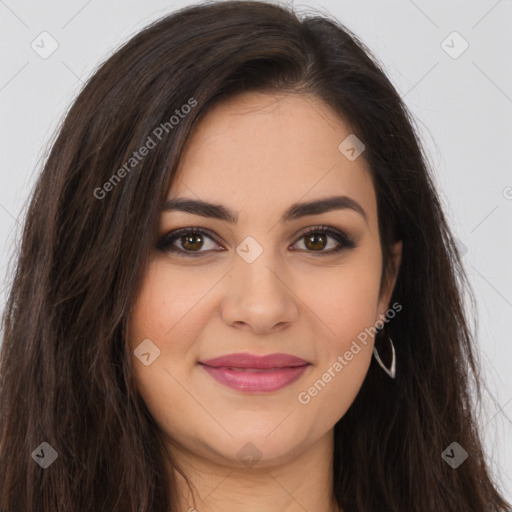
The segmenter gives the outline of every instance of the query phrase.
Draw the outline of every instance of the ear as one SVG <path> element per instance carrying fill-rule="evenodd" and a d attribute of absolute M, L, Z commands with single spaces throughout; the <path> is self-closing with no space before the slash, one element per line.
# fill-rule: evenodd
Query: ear
<path fill-rule="evenodd" d="M 392 255 L 391 270 L 386 283 L 384 283 L 378 307 L 378 319 L 384 317 L 386 312 L 389 308 L 390 299 L 395 286 L 402 258 L 402 246 L 403 248 L 402 240 L 400 240 L 394 244 L 392 248 Z"/>

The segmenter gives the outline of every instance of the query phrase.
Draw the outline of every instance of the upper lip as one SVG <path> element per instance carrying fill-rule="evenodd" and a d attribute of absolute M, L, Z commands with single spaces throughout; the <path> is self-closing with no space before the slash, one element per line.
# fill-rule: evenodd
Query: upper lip
<path fill-rule="evenodd" d="M 255 355 L 248 353 L 234 353 L 199 362 L 201 364 L 213 367 L 224 367 L 245 368 L 264 369 L 302 366 L 310 363 L 298 357 L 291 355 L 282 353 L 278 353 L 261 356 Z"/>

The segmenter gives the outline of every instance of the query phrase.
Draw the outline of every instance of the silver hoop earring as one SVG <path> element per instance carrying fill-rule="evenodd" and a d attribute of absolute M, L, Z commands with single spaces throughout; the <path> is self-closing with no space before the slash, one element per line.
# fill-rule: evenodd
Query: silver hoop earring
<path fill-rule="evenodd" d="M 394 379 L 396 374 L 396 362 L 395 351 L 393 343 L 390 337 L 388 336 L 389 341 L 391 345 L 392 353 L 392 360 L 390 369 L 387 368 L 383 363 L 381 359 L 375 346 L 374 346 L 373 350 L 373 354 L 376 360 L 383 370 L 388 374 L 390 378 Z"/>

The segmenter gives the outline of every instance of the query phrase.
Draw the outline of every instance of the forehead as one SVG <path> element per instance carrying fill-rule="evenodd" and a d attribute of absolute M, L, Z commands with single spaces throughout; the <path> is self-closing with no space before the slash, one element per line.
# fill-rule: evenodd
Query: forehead
<path fill-rule="evenodd" d="M 337 194 L 351 196 L 364 207 L 370 219 L 376 220 L 376 197 L 368 168 L 363 156 L 351 161 L 337 148 L 351 133 L 350 127 L 323 102 L 312 95 L 285 94 L 275 95 L 251 92 L 241 94 L 217 104 L 204 116 L 188 141 L 178 171 L 178 175 L 169 192 L 169 197 L 185 197 L 205 200 L 228 205 L 242 213 L 252 206 L 261 211 L 262 206 L 267 205 L 279 213 L 290 204 L 300 200 L 307 201 Z"/>

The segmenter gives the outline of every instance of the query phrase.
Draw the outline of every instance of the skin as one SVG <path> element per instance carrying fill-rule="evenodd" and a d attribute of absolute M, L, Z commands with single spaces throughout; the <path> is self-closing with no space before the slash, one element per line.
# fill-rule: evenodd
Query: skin
<path fill-rule="evenodd" d="M 160 219 L 160 236 L 183 227 L 202 227 L 213 234 L 188 250 L 203 253 L 194 258 L 155 249 L 131 317 L 130 338 L 132 351 L 147 338 L 160 349 L 160 355 L 147 367 L 134 357 L 134 369 L 137 386 L 150 412 L 166 435 L 169 449 L 193 486 L 191 492 L 177 473 L 182 498 L 180 510 L 256 512 L 338 511 L 332 491 L 333 428 L 354 400 L 368 372 L 374 341 L 371 335 L 361 349 L 306 405 L 299 402 L 298 394 L 306 391 L 348 350 L 359 334 L 385 316 L 401 259 L 401 241 L 394 248 L 395 271 L 388 287 L 378 296 L 382 267 L 375 191 L 363 155 L 350 162 L 337 147 L 352 130 L 317 97 L 293 94 L 272 95 L 252 92 L 240 94 L 216 105 L 203 119 L 189 140 L 178 174 L 167 198 L 186 197 L 223 205 L 239 213 L 237 224 L 184 212 L 164 212 Z M 197 362 L 238 351 L 262 355 L 279 352 L 295 355 L 312 363 L 300 379 L 275 393 L 246 393 L 226 387 L 209 376 Z M 335 195 L 348 195 L 365 209 L 368 220 L 352 209 L 338 209 L 280 224 L 281 215 L 289 205 Z M 321 256 L 339 244 L 330 236 L 317 246 L 301 234 L 320 224 L 340 230 L 358 242 L 356 248 Z M 254 238 L 264 251 L 250 264 L 235 251 L 248 235 Z M 236 456 L 249 442 L 257 448 L 257 463 L 250 467 Z M 178 237 L 172 246 L 187 250 Z"/>

